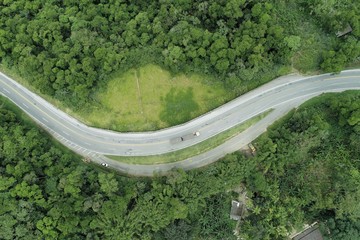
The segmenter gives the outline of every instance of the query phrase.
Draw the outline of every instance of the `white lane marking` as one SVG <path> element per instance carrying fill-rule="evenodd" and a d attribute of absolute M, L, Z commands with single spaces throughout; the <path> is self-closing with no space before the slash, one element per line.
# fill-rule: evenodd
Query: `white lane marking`
<path fill-rule="evenodd" d="M 64 131 L 62 131 L 63 133 L 69 136 L 70 136 L 70 134 Z"/>
<path fill-rule="evenodd" d="M 50 121 L 46 120 L 43 116 L 42 119 L 47 122 L 48 122 Z"/>
<path fill-rule="evenodd" d="M 11 93 L 6 89 L 4 87 L 4 91 L 8 93 Z"/>
<path fill-rule="evenodd" d="M 23 104 L 24 106 L 29 109 L 28 104 L 27 106 L 24 102 Z"/>
<path fill-rule="evenodd" d="M 86 142 L 83 143 L 89 146 L 90 146 L 92 145 Z"/>

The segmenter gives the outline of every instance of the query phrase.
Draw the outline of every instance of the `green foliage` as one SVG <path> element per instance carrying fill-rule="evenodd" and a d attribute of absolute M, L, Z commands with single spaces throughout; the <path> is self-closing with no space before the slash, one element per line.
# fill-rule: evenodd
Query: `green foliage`
<path fill-rule="evenodd" d="M 99 173 L 98 178 L 99 178 L 100 188 L 104 193 L 110 196 L 115 192 L 118 191 L 118 187 L 119 188 L 117 180 L 115 178 L 114 174 L 109 174 Z"/>
<path fill-rule="evenodd" d="M 236 239 L 232 231 L 235 229 L 236 222 L 235 222 L 229 218 L 230 208 L 231 196 L 223 194 L 219 194 L 212 197 L 206 201 L 206 205 L 201 214 L 198 221 L 199 226 L 199 230 L 203 239 Z"/>
<path fill-rule="evenodd" d="M 357 94 L 347 94 L 342 97 L 341 101 L 335 100 L 337 99 L 332 99 L 330 106 L 332 110 L 334 110 L 339 120 L 339 125 L 343 126 L 348 125 L 352 126 L 354 130 L 356 133 L 360 133 L 360 96 Z"/>
<path fill-rule="evenodd" d="M 267 133 L 262 136 L 257 140 L 256 145 L 259 150 L 254 160 L 257 164 L 255 172 L 249 175 L 246 180 L 249 191 L 253 193 L 254 212 L 242 225 L 244 239 L 283 239 L 294 226 L 301 226 L 306 221 L 324 220 L 335 217 L 336 221 L 357 223 L 360 219 L 360 167 L 359 162 L 360 156 L 357 145 L 359 140 L 358 125 L 359 92 L 352 91 L 339 94 L 328 94 L 313 100 L 296 110 L 269 129 Z M 332 234 L 353 239 L 357 230 L 346 230 L 347 233 L 343 235 L 338 232 L 342 227 L 338 225 Z"/>
<path fill-rule="evenodd" d="M 98 105 L 96 97 L 99 87 L 104 86 L 115 72 L 121 72 L 150 63 L 165 67 L 174 73 L 183 72 L 195 72 L 214 76 L 210 81 L 219 81 L 224 82 L 232 96 L 242 94 L 290 70 L 290 66 L 306 72 L 320 69 L 338 72 L 360 55 L 359 31 L 359 7 L 351 0 L 344 1 L 340 4 L 335 1 L 306 1 L 302 0 L 282 1 L 237 0 L 227 1 L 151 1 L 146 4 L 142 1 L 122 2 L 85 1 L 80 3 L 68 1 L 50 1 L 38 0 L 30 3 L 24 0 L 0 2 L 1 9 L 0 20 L 2 27 L 0 31 L 0 62 L 5 69 L 9 69 L 23 77 L 34 87 L 47 95 L 51 95 L 76 111 Z M 122 129 L 123 124 L 114 120 L 116 114 L 108 114 L 107 127 Z M 354 31 L 344 37 L 337 39 L 335 33 L 349 24 Z M 162 127 L 160 122 L 143 121 L 151 129 Z M 180 122 L 176 119 L 172 122 Z"/>
<path fill-rule="evenodd" d="M 299 49 L 299 48 L 301 45 L 301 38 L 298 36 L 290 35 L 292 36 L 285 37 L 285 39 L 284 40 L 287 45 L 290 49 L 294 51 Z"/>
<path fill-rule="evenodd" d="M 190 240 L 192 239 L 191 234 L 192 226 L 188 224 L 184 221 L 180 220 L 179 222 L 168 225 L 164 231 L 164 239 L 169 240 L 175 239 L 182 240 Z"/>
<path fill-rule="evenodd" d="M 239 81 L 243 78 L 249 84 L 259 76 L 265 75 L 263 69 L 272 70 L 273 76 L 277 74 L 275 66 L 287 64 L 288 48 L 281 33 L 283 29 L 276 21 L 272 3 L 260 1 L 239 0 L 225 1 L 183 1 L 177 2 L 167 1 L 163 2 L 153 1 L 146 3 L 139 1 L 117 3 L 117 2 L 86 1 L 80 3 L 68 1 L 46 1 L 40 0 L 30 3 L 24 0 L 2 1 L 1 6 L 0 22 L 3 27 L 0 32 L 0 62 L 7 68 L 11 68 L 24 77 L 36 88 L 42 92 L 55 97 L 76 108 L 82 107 L 91 100 L 95 89 L 106 81 L 111 73 L 148 63 L 160 64 L 173 71 L 209 73 L 224 79 L 235 75 Z M 254 73 L 242 78 L 243 73 L 250 70 Z M 242 93 L 243 89 L 230 89 Z"/>
<path fill-rule="evenodd" d="M 24 123 L 13 111 L 0 107 L 0 181 L 0 224 L 1 228 L 0 239 L 180 239 L 233 239 L 234 222 L 229 219 L 230 201 L 232 197 L 228 192 L 242 182 L 246 182 L 248 194 L 253 200 L 249 206 L 251 214 L 242 222 L 240 234 L 246 239 L 282 239 L 294 227 L 302 225 L 306 221 L 334 219 L 335 225 L 328 221 L 332 237 L 352 239 L 358 232 L 357 223 L 360 217 L 360 158 L 358 125 L 359 93 L 354 91 L 340 94 L 327 94 L 293 111 L 283 120 L 277 123 L 256 141 L 257 156 L 250 159 L 239 153 L 230 154 L 220 161 L 205 168 L 187 172 L 174 169 L 168 176 L 151 179 L 139 179 L 122 177 L 114 174 L 101 172 L 87 165 L 83 165 L 77 157 L 52 144 L 48 137 L 31 125 Z"/>
<path fill-rule="evenodd" d="M 338 32 L 341 32 L 349 26 L 351 27 L 352 31 L 345 36 L 340 37 L 332 47 L 332 49 L 324 52 L 323 55 L 323 62 L 320 67 L 325 71 L 339 72 L 344 68 L 346 64 L 353 62 L 360 54 L 360 43 L 359 39 L 360 35 L 360 8 L 356 1 L 350 0 L 345 0 L 341 2 L 333 1 L 311 1 L 297 0 L 301 6 L 303 6 L 305 11 L 314 16 L 328 32 L 334 35 Z"/>
<path fill-rule="evenodd" d="M 325 240 L 355 240 L 359 238 L 360 234 L 360 225 L 359 221 L 340 220 L 336 220 L 336 219 L 331 218 L 325 222 L 321 227 L 323 235 Z"/>
<path fill-rule="evenodd" d="M 198 239 L 204 234 L 198 229 L 208 227 L 206 236 L 210 239 L 230 235 L 232 226 L 228 217 L 230 198 L 222 194 L 224 187 L 229 188 L 239 183 L 250 167 L 244 167 L 243 155 L 230 155 L 219 164 L 211 166 L 204 171 L 194 171 L 186 173 L 182 170 L 175 170 L 166 177 L 161 177 L 151 180 L 126 178 L 110 173 L 99 172 L 90 166 L 83 165 L 78 157 L 52 145 L 47 136 L 30 124 L 26 124 L 13 112 L 5 108 L 0 108 L 0 170 L 1 174 L 0 195 L 0 223 L 1 229 L 0 238 L 5 239 L 153 239 L 157 236 L 161 239 L 171 238 Z M 203 216 L 199 221 L 199 214 Z M 220 220 L 214 223 L 214 219 Z"/>

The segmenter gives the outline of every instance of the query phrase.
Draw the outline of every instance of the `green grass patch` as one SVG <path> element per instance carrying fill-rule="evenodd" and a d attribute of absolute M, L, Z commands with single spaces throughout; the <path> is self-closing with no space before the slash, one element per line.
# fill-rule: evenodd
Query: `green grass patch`
<path fill-rule="evenodd" d="M 126 132 L 133 131 L 150 131 L 164 128 L 188 121 L 205 113 L 233 99 L 235 95 L 226 90 L 223 83 L 208 76 L 196 74 L 190 75 L 178 74 L 180 75 L 174 75 L 158 66 L 154 65 L 147 65 L 136 69 L 132 69 L 124 73 L 118 73 L 95 93 L 95 97 L 96 103 L 91 100 L 91 106 L 83 109 L 75 110 L 66 106 L 60 101 L 48 95 L 44 95 L 30 85 L 27 81 L 11 70 L 0 64 L 0 70 L 63 111 L 76 118 L 87 125 L 107 129 Z"/>
<path fill-rule="evenodd" d="M 216 147 L 245 130 L 265 117 L 269 113 L 273 110 L 269 110 L 250 119 L 244 122 L 237 125 L 236 126 L 221 133 L 202 142 L 187 148 L 169 153 L 159 155 L 149 156 L 139 156 L 133 157 L 119 156 L 115 156 L 109 155 L 105 157 L 122 162 L 132 164 L 149 164 L 147 165 L 156 164 L 167 163 L 185 160 L 186 159 L 200 154 L 210 150 Z"/>
<path fill-rule="evenodd" d="M 213 81 L 206 81 L 206 76 L 194 75 L 172 75 L 158 66 L 154 65 L 147 65 L 136 69 L 132 69 L 120 75 L 114 77 L 107 85 L 97 92 L 95 98 L 99 104 L 89 109 L 84 110 L 80 112 L 81 118 L 86 119 L 92 126 L 121 131 L 146 131 L 159 129 L 185 122 L 207 112 L 212 109 L 217 107 L 232 99 L 233 96 L 227 92 L 221 82 L 214 84 Z"/>

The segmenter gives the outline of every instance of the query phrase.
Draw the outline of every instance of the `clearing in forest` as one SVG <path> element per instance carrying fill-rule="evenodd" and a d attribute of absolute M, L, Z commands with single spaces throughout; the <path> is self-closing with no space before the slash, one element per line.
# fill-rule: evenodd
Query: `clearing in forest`
<path fill-rule="evenodd" d="M 167 127 L 185 122 L 223 104 L 232 97 L 225 89 L 222 83 L 214 83 L 214 80 L 207 80 L 204 76 L 194 75 L 172 75 L 158 66 L 152 65 L 147 65 L 140 68 L 130 70 L 114 78 L 108 82 L 107 86 L 97 92 L 96 96 L 99 106 L 82 113 L 82 117 L 86 119 L 89 124 L 98 127 L 111 129 L 119 131 L 145 131 L 154 130 Z"/>

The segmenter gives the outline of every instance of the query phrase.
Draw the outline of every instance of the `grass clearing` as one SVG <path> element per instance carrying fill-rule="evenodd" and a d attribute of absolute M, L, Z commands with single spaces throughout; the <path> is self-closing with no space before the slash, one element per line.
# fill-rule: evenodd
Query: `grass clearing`
<path fill-rule="evenodd" d="M 185 122 L 203 114 L 229 101 L 236 96 L 227 91 L 222 82 L 217 81 L 208 76 L 195 74 L 191 75 L 184 75 L 184 74 L 173 76 L 167 71 L 156 65 L 150 64 L 139 68 L 130 70 L 121 74 L 119 73 L 102 88 L 95 93 L 95 97 L 97 102 L 88 108 L 76 111 L 69 108 L 51 96 L 42 94 L 36 89 L 31 86 L 28 82 L 13 71 L 0 64 L 0 70 L 43 98 L 63 111 L 79 120 L 89 126 L 125 132 L 138 131 L 152 131 L 168 127 Z"/>
<path fill-rule="evenodd" d="M 220 145 L 229 139 L 240 133 L 259 121 L 269 114 L 273 110 L 269 110 L 250 119 L 236 126 L 221 133 L 202 142 L 190 147 L 184 149 L 169 153 L 159 155 L 149 156 L 138 156 L 134 157 L 118 156 L 110 156 L 112 155 L 105 156 L 111 159 L 126 163 L 133 164 L 149 164 L 147 165 L 156 164 L 168 163 L 172 162 L 181 161 L 194 156 L 198 155 L 214 148 Z"/>
<path fill-rule="evenodd" d="M 213 81 L 206 81 L 205 76 L 195 75 L 179 75 L 173 76 L 168 72 L 155 65 L 148 65 L 136 69 L 132 69 L 111 79 L 105 88 L 99 90 L 96 96 L 99 106 L 95 106 L 91 109 L 85 110 L 79 114 L 88 121 L 93 126 L 121 131 L 146 131 L 155 130 L 168 127 L 177 124 L 185 122 L 225 103 L 233 98 L 225 89 L 222 83 L 214 84 Z"/>

